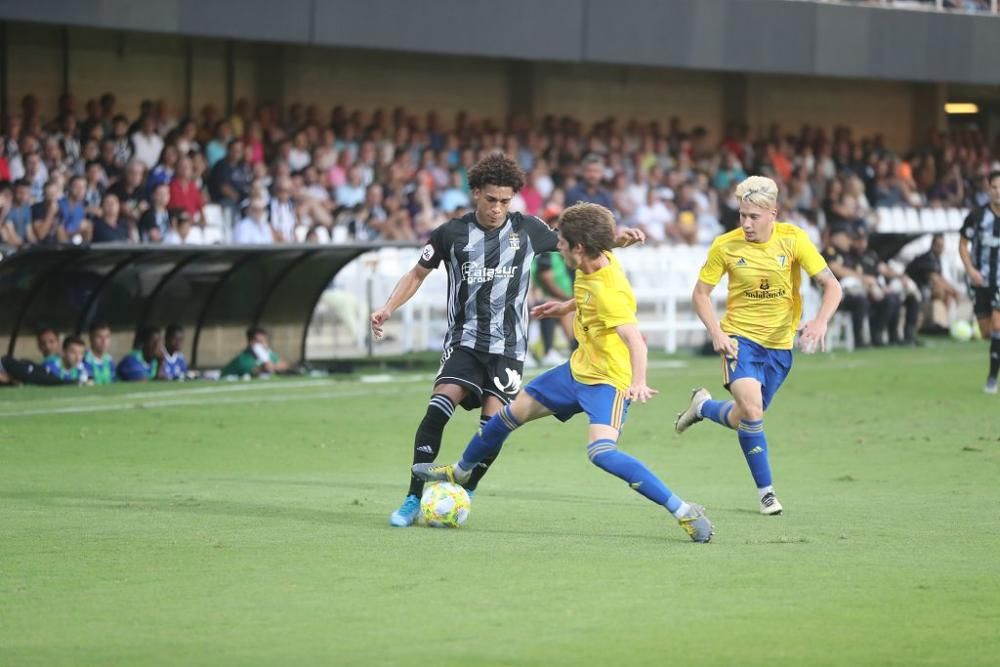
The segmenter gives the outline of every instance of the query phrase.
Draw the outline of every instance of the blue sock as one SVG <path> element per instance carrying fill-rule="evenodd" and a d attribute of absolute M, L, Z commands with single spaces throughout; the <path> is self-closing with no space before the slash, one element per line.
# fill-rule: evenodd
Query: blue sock
<path fill-rule="evenodd" d="M 630 487 L 656 504 L 664 506 L 671 512 L 676 511 L 683 503 L 682 499 L 672 493 L 668 487 L 638 459 L 618 450 L 615 442 L 609 439 L 600 439 L 588 445 L 588 456 L 595 465 L 629 483 Z"/>
<path fill-rule="evenodd" d="M 470 471 L 483 460 L 497 455 L 507 437 L 520 425 L 511 413 L 510 406 L 505 406 L 483 425 L 469 442 L 459 462 L 459 466 L 466 471 Z"/>
<path fill-rule="evenodd" d="M 730 414 L 734 407 L 734 402 L 731 400 L 726 401 L 708 400 L 701 405 L 701 416 L 715 422 L 728 428 L 732 428 L 728 420 Z"/>
<path fill-rule="evenodd" d="M 747 420 L 740 420 L 738 431 L 739 442 L 755 482 L 758 489 L 772 485 L 772 478 L 768 458 L 768 448 L 763 426 L 764 419 L 751 421 Z"/>

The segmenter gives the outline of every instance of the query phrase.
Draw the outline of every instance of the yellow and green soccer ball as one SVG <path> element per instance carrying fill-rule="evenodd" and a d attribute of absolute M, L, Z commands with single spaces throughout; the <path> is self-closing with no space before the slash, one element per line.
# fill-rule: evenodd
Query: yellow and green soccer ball
<path fill-rule="evenodd" d="M 427 486 L 421 500 L 421 514 L 426 525 L 432 527 L 457 527 L 463 524 L 467 519 L 470 511 L 471 501 L 465 489 L 459 485 L 446 482 L 441 482 Z"/>

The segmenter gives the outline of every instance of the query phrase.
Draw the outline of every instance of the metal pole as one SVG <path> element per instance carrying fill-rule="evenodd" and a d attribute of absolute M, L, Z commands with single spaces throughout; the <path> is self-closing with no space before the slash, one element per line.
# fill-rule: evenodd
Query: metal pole
<path fill-rule="evenodd" d="M 191 37 L 185 38 L 185 116 L 192 119 L 193 93 L 193 46 Z"/>
<path fill-rule="evenodd" d="M 227 40 L 225 47 L 225 114 L 227 118 L 232 115 L 234 103 L 234 86 L 235 70 L 233 48 L 233 44 L 232 40 Z"/>
<path fill-rule="evenodd" d="M 3 20 L 0 24 L 0 119 L 5 123 L 8 111 L 8 22 Z M 4 126 L 2 131 L 7 132 L 8 128 Z"/>
<path fill-rule="evenodd" d="M 67 95 L 70 91 L 70 59 L 69 36 L 68 28 L 64 27 L 61 30 L 62 64 L 62 93 Z"/>
<path fill-rule="evenodd" d="M 366 290 L 367 312 L 369 313 L 373 312 L 373 294 L 374 272 L 374 266 L 369 273 L 366 283 Z M 373 357 L 373 353 L 374 335 L 369 325 L 367 329 L 366 341 L 367 345 L 367 355 L 369 358 Z"/>

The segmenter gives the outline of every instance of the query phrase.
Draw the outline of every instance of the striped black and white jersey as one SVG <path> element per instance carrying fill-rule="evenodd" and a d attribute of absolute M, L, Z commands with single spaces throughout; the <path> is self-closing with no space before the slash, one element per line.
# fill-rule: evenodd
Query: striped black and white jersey
<path fill-rule="evenodd" d="M 536 254 L 555 250 L 559 235 L 538 218 L 511 212 L 503 225 L 494 230 L 488 230 L 476 223 L 475 212 L 462 217 L 453 219 L 436 229 L 421 254 L 418 264 L 431 270 L 444 262 L 448 275 L 448 329 L 443 345 L 445 351 L 457 345 L 485 353 L 496 354 L 523 361 L 527 347 L 527 299 L 532 261 Z"/>
<path fill-rule="evenodd" d="M 965 220 L 960 233 L 971 243 L 970 252 L 973 265 L 982 275 L 984 280 L 983 287 L 997 289 L 1000 285 L 1000 280 L 998 262 L 1000 258 L 1000 218 L 993 211 L 990 206 L 986 205 L 971 211 Z"/>

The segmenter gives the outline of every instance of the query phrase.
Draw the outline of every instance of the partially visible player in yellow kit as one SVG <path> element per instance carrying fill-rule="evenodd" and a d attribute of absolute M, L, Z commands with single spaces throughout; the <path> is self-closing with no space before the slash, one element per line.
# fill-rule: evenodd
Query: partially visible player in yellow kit
<path fill-rule="evenodd" d="M 595 465 L 627 482 L 631 488 L 671 513 L 694 542 L 709 542 L 713 528 L 700 506 L 684 502 L 640 461 L 618 449 L 617 444 L 632 399 L 644 402 L 657 392 L 646 385 L 647 348 L 637 325 L 635 296 L 617 258 L 610 252 L 615 242 L 615 219 L 609 210 L 597 204 L 582 203 L 567 208 L 560 217 L 558 248 L 570 269 L 576 271 L 573 300 L 562 302 L 551 301 L 532 310 L 534 318 L 559 317 L 575 311 L 574 333 L 579 345 L 568 362 L 553 368 L 530 382 L 511 404 L 503 407 L 471 440 L 458 463 L 451 465 L 415 464 L 412 474 L 426 481 L 447 481 L 465 484 L 478 462 L 496 455 L 511 432 L 525 423 L 551 414 L 563 422 L 583 411 L 590 419 L 587 454 Z"/>
<path fill-rule="evenodd" d="M 828 323 L 840 303 L 842 292 L 840 284 L 804 231 L 794 225 L 775 221 L 778 192 L 776 183 L 768 177 L 750 176 L 736 188 L 741 227 L 715 238 L 693 293 L 693 308 L 710 333 L 714 350 L 723 356 L 723 386 L 729 390 L 734 400 L 716 401 L 705 388 L 694 389 L 689 406 L 677 416 L 674 429 L 679 433 L 705 418 L 737 431 L 739 442 L 757 487 L 762 515 L 780 515 L 783 509 L 774 492 L 764 427 L 764 412 L 791 369 L 794 337 L 801 315 L 800 283 L 802 269 L 819 284 L 824 293 L 818 314 L 800 330 L 800 347 L 806 354 L 823 347 Z M 729 282 L 726 315 L 718 322 L 709 296 L 724 274 L 728 274 Z"/>

